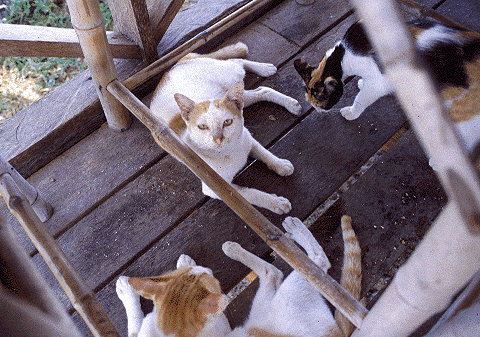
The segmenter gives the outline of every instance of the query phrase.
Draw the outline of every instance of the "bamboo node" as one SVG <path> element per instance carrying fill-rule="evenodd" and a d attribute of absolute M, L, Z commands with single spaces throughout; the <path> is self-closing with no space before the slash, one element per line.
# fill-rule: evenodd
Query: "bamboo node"
<path fill-rule="evenodd" d="M 18 196 L 11 196 L 8 202 L 10 208 L 17 211 L 21 208 L 22 200 L 22 198 Z"/>

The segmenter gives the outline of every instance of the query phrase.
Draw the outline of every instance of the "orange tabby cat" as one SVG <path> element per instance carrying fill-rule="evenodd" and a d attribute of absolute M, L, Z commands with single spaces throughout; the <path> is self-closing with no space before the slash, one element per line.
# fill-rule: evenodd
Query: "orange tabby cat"
<path fill-rule="evenodd" d="M 149 278 L 129 278 L 122 275 L 117 282 L 117 294 L 124 304 L 127 315 L 129 336 L 190 337 L 202 336 L 255 337 L 336 337 L 349 336 L 353 330 L 353 325 L 342 315 L 337 312 L 334 318 L 325 300 L 315 288 L 294 270 L 284 281 L 282 272 L 272 265 L 245 250 L 238 243 L 227 242 L 221 247 L 227 256 L 244 264 L 258 275 L 260 283 L 251 308 L 249 316 L 245 323 L 232 331 L 223 313 L 226 303 L 225 297 L 221 292 L 219 282 L 213 277 L 210 269 L 198 266 L 187 255 L 182 255 L 177 262 L 178 269 L 159 277 Z M 344 261 L 341 281 L 341 285 L 356 298 L 360 298 L 361 274 L 361 251 L 349 218 L 345 215 L 341 221 L 344 244 Z M 310 259 L 326 272 L 331 266 L 323 250 L 310 232 L 299 219 L 288 217 L 283 223 L 287 235 L 298 243 L 305 249 Z M 155 306 L 153 312 L 144 317 L 140 307 L 139 296 L 153 300 Z"/>

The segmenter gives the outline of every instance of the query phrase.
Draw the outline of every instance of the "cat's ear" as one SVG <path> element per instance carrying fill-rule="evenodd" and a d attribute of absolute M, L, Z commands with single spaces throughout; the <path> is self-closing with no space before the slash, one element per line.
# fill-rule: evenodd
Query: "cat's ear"
<path fill-rule="evenodd" d="M 312 73 L 314 69 L 314 68 L 310 66 L 307 62 L 301 59 L 296 59 L 294 62 L 294 67 L 301 77 L 307 86 L 310 82 L 312 77 Z"/>
<path fill-rule="evenodd" d="M 195 102 L 191 100 L 187 97 L 181 94 L 177 93 L 174 96 L 174 97 L 181 111 L 182 118 L 186 121 L 190 120 L 189 119 L 189 113 L 193 111 L 195 107 Z"/>
<path fill-rule="evenodd" d="M 149 278 L 143 278 L 131 277 L 128 281 L 130 284 L 139 295 L 147 299 L 154 300 L 155 296 L 161 295 L 165 290 L 165 286 L 163 283 L 157 282 Z"/>
<path fill-rule="evenodd" d="M 225 96 L 225 100 L 232 102 L 233 102 L 238 109 L 241 110 L 243 109 L 244 101 L 244 85 L 243 81 L 238 81 L 228 90 Z"/>

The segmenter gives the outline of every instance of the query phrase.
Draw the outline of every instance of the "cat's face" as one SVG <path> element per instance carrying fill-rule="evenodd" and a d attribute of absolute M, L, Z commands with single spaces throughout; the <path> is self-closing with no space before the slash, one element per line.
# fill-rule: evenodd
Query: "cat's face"
<path fill-rule="evenodd" d="M 181 115 L 186 124 L 188 133 L 191 140 L 200 148 L 220 150 L 238 140 L 243 131 L 244 122 L 242 110 L 243 110 L 243 82 L 238 82 L 232 86 L 223 99 L 214 99 L 197 103 L 180 94 L 175 94 L 175 99 L 181 110 Z"/>
<path fill-rule="evenodd" d="M 325 56 L 317 68 L 312 67 L 305 61 L 300 59 L 294 60 L 294 66 L 295 68 L 302 78 L 305 84 L 306 96 L 306 100 L 319 111 L 329 110 L 339 101 L 343 93 L 343 82 L 336 74 L 332 74 L 329 70 L 328 63 L 328 56 Z"/>
<path fill-rule="evenodd" d="M 210 269 L 198 266 L 193 267 L 183 267 L 158 277 L 142 278 L 130 278 L 129 282 L 139 295 L 154 302 L 157 315 L 158 328 L 166 335 L 172 335 L 184 337 L 193 337 L 198 335 L 208 321 L 213 319 L 219 315 L 225 308 L 227 304 L 226 296 L 222 294 L 220 284 L 217 279 L 213 276 Z"/>

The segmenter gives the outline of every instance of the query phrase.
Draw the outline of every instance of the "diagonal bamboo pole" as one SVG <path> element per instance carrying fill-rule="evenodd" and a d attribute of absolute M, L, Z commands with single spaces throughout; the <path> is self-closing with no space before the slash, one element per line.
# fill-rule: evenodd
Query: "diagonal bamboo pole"
<path fill-rule="evenodd" d="M 50 218 L 53 213 L 53 209 L 51 205 L 42 198 L 36 188 L 35 188 L 26 181 L 11 165 L 0 156 L 0 177 L 4 174 L 10 174 L 15 182 L 26 198 L 42 222 L 44 222 Z"/>
<path fill-rule="evenodd" d="M 338 309 L 356 326 L 360 326 L 363 318 L 368 311 L 347 292 L 332 278 L 311 261 L 302 251 L 275 226 L 247 201 L 209 166 L 176 135 L 172 130 L 161 121 L 154 117 L 149 109 L 124 86 L 117 79 L 107 86 L 108 90 L 128 108 L 140 121 L 149 128 L 157 144 L 186 165 L 203 181 L 243 220 L 275 251 L 296 270 L 300 273 L 313 285 Z"/>
<path fill-rule="evenodd" d="M 275 2 L 280 2 L 280 0 L 253 0 L 237 10 L 223 19 L 203 31 L 177 48 L 141 70 L 122 82 L 129 90 L 133 90 L 142 84 L 151 79 L 173 65 L 184 56 L 202 46 L 225 31 L 257 11 L 261 8 Z"/>
<path fill-rule="evenodd" d="M 414 129 L 426 152 L 436 163 L 438 175 L 449 196 L 449 203 L 405 265 L 400 268 L 391 284 L 367 316 L 360 329 L 354 332 L 353 336 L 406 336 L 435 313 L 444 309 L 450 302 L 452 298 L 471 278 L 480 269 L 480 185 L 478 175 L 468 158 L 457 136 L 452 124 L 443 110 L 443 104 L 432 80 L 415 51 L 414 44 L 393 0 L 352 0 L 358 14 L 362 18 L 369 37 L 386 72 L 393 84 L 398 98 L 402 104 Z"/>
<path fill-rule="evenodd" d="M 110 95 L 106 89 L 106 85 L 111 81 L 117 78 L 117 74 L 110 49 L 109 48 L 102 15 L 100 11 L 98 0 L 85 0 L 79 1 L 71 0 L 67 0 L 67 3 L 71 17 L 72 24 L 76 32 L 81 46 L 98 95 L 107 120 L 108 124 L 113 130 L 120 131 L 126 130 L 130 126 L 131 120 L 130 115 L 120 102 Z"/>
<path fill-rule="evenodd" d="M 3 174 L 0 178 L 0 191 L 10 210 L 16 217 L 55 276 L 67 295 L 74 307 L 84 320 L 94 336 L 120 336 L 98 302 L 95 298 L 93 293 L 87 285 L 79 276 L 70 262 L 58 244 L 48 232 L 46 228 L 35 213 L 30 205 L 25 199 L 10 174 Z"/>

